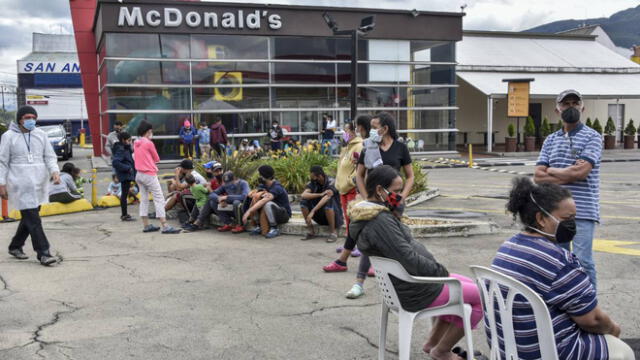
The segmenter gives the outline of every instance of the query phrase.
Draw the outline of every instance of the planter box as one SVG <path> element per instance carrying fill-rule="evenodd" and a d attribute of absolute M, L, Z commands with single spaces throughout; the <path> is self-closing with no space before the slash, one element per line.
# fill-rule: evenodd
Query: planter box
<path fill-rule="evenodd" d="M 616 138 L 615 135 L 606 135 L 605 134 L 604 139 L 605 150 L 610 149 L 615 149 L 616 142 Z"/>
<path fill-rule="evenodd" d="M 506 137 L 505 140 L 505 152 L 515 152 L 517 144 L 516 143 L 516 138 L 514 137 Z"/>
<path fill-rule="evenodd" d="M 633 135 L 625 135 L 624 138 L 624 149 L 634 149 L 635 136 Z"/>
<path fill-rule="evenodd" d="M 534 152 L 536 149 L 536 138 L 532 136 L 529 136 L 525 137 L 525 151 L 528 152 Z"/>

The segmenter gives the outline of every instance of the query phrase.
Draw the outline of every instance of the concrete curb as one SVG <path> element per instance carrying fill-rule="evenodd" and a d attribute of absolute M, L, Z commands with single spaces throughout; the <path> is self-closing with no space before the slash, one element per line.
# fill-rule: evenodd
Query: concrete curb
<path fill-rule="evenodd" d="M 433 188 L 410 196 L 406 199 L 407 207 L 412 207 L 418 205 L 434 198 L 440 195 L 440 188 Z"/>
<path fill-rule="evenodd" d="M 48 203 L 42 204 L 39 214 L 42 217 L 50 216 L 89 211 L 94 209 L 92 205 L 85 199 L 80 199 L 68 204 L 57 203 Z M 9 217 L 17 220 L 21 219 L 20 211 L 16 210 L 12 210 L 9 214 Z"/>
<path fill-rule="evenodd" d="M 464 237 L 476 235 L 483 235 L 495 233 L 499 229 L 498 225 L 492 222 L 457 220 L 437 218 L 409 218 L 411 219 L 421 221 L 429 220 L 441 222 L 440 224 L 428 225 L 408 225 L 414 238 L 454 237 Z M 287 224 L 280 225 L 280 230 L 282 234 L 303 236 L 307 234 L 307 228 L 304 220 L 300 217 L 300 213 L 294 212 L 293 216 Z M 329 237 L 328 227 L 314 224 L 314 229 L 319 239 Z M 217 227 L 222 225 L 216 216 L 212 215 L 211 220 L 211 224 Z M 338 230 L 338 235 L 342 237 L 346 236 L 344 225 Z"/>

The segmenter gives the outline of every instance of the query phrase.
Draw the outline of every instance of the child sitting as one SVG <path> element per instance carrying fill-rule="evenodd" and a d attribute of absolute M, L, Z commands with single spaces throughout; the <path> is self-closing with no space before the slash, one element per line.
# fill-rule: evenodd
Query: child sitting
<path fill-rule="evenodd" d="M 110 195 L 115 196 L 119 198 L 121 197 L 122 189 L 122 185 L 119 180 L 117 176 L 115 174 L 113 175 L 112 176 L 112 182 L 108 185 L 107 195 Z"/>
<path fill-rule="evenodd" d="M 188 185 L 190 189 L 191 194 L 196 199 L 196 203 L 191 212 L 189 219 L 187 223 L 190 224 L 194 223 L 197 219 L 204 206 L 208 200 L 209 191 L 205 186 L 201 184 L 197 184 L 194 176 L 190 174 L 185 177 L 185 181 Z"/>
<path fill-rule="evenodd" d="M 75 166 L 72 172 L 72 176 L 76 186 L 77 191 L 80 195 L 84 196 L 84 184 L 88 183 L 92 183 L 92 179 L 88 179 L 81 176 L 81 169 Z"/>

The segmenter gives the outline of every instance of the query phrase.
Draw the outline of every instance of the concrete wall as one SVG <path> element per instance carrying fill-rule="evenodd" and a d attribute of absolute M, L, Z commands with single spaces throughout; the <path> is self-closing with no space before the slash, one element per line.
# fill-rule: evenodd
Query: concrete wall
<path fill-rule="evenodd" d="M 458 77 L 458 90 L 457 97 L 459 109 L 457 113 L 456 126 L 461 132 L 468 132 L 468 142 L 475 144 L 483 144 L 485 135 L 477 133 L 487 131 L 487 96 L 463 80 Z M 499 132 L 495 135 L 496 143 L 502 144 L 507 133 L 507 127 L 510 122 L 516 125 L 516 118 L 507 119 L 507 98 L 493 99 L 493 130 Z M 583 123 L 589 116 L 593 122 L 597 116 L 604 129 L 608 116 L 608 104 L 616 104 L 616 99 L 585 99 L 585 111 L 582 118 Z M 637 128 L 640 122 L 640 99 L 620 99 L 618 104 L 625 104 L 625 112 L 622 127 L 626 126 L 629 119 L 633 119 Z M 542 118 L 546 117 L 551 124 L 556 124 L 560 118 L 554 111 L 555 107 L 555 99 L 540 99 L 532 98 L 529 103 L 542 103 Z M 520 119 L 520 132 L 523 132 L 525 120 Z M 457 137 L 457 144 L 463 144 L 462 134 Z M 624 129 L 618 128 L 619 133 Z"/>

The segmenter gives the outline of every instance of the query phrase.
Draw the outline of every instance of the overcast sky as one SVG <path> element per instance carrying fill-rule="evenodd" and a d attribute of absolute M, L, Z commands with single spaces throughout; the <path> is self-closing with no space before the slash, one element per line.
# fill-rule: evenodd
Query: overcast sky
<path fill-rule="evenodd" d="M 464 29 L 519 31 L 557 20 L 607 17 L 618 11 L 639 5 L 639 0 L 582 0 L 536 0 L 532 1 L 518 0 L 378 0 L 374 3 L 381 8 L 395 9 L 445 11 L 460 11 L 460 6 L 466 4 L 464 23 Z M 16 84 L 16 60 L 28 54 L 31 48 L 31 32 L 60 33 L 72 33 L 69 6 L 69 0 L 0 0 L 0 76 L 0 84 Z M 338 1 L 324 0 L 227 0 L 223 2 L 269 3 L 305 5 L 364 7 L 371 7 L 372 0 L 342 0 Z M 124 0 L 125 3 L 135 3 L 135 0 Z"/>

